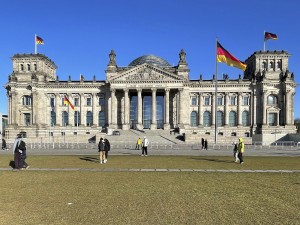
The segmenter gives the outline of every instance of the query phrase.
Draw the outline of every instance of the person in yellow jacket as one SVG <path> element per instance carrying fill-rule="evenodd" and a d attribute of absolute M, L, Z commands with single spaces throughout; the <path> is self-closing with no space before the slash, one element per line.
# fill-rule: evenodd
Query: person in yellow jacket
<path fill-rule="evenodd" d="M 140 149 L 142 142 L 141 138 L 138 138 L 136 145 L 135 150 L 140 150 Z"/>
<path fill-rule="evenodd" d="M 239 138 L 238 149 L 237 148 L 238 152 L 238 157 L 241 165 L 242 164 L 244 163 L 243 157 L 244 149 L 244 143 L 242 138 Z"/>

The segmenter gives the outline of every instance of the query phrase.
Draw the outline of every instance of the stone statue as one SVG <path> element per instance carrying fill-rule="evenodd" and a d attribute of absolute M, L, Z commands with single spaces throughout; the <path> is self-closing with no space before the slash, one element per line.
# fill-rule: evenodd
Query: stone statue
<path fill-rule="evenodd" d="M 180 53 L 179 54 L 180 59 L 179 63 L 186 63 L 186 54 L 184 50 L 185 49 L 181 49 Z"/>
<path fill-rule="evenodd" d="M 114 50 L 111 50 L 110 54 L 109 55 L 109 64 L 107 65 L 111 66 L 115 66 L 116 64 L 115 60 L 116 56 L 116 53 L 115 55 Z"/>

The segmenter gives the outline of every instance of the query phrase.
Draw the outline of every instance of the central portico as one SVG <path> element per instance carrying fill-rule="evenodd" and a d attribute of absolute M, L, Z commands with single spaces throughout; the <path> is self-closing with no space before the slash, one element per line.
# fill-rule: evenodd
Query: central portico
<path fill-rule="evenodd" d="M 183 89 L 184 83 L 188 78 L 188 69 L 185 60 L 185 54 L 183 49 L 180 54 L 180 67 L 172 67 L 168 62 L 161 58 L 153 55 L 148 55 L 140 57 L 131 62 L 127 67 L 117 67 L 115 60 L 115 55 L 112 50 L 110 54 L 110 61 L 106 73 L 107 80 L 110 84 L 110 98 L 108 102 L 108 113 L 109 129 L 121 129 L 125 130 L 132 129 L 149 129 L 153 130 L 160 129 L 168 129 L 177 127 L 181 123 L 179 115 L 180 105 L 180 93 Z"/>

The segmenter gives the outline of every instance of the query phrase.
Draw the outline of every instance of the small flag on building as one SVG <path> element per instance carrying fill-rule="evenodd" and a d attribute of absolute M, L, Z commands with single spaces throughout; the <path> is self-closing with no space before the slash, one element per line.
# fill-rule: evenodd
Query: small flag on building
<path fill-rule="evenodd" d="M 222 62 L 227 64 L 227 65 L 235 67 L 243 70 L 244 72 L 246 69 L 247 65 L 243 62 L 239 60 L 232 55 L 225 49 L 223 48 L 219 42 L 217 42 L 217 62 Z"/>
<path fill-rule="evenodd" d="M 36 44 L 44 44 L 44 42 L 42 38 L 38 36 L 36 36 Z"/>
<path fill-rule="evenodd" d="M 69 105 L 74 111 L 74 106 L 69 100 L 66 95 L 65 97 L 64 95 L 64 104 Z"/>
<path fill-rule="evenodd" d="M 277 35 L 269 32 L 265 32 L 264 37 L 264 39 L 265 41 L 270 39 L 275 40 L 277 40 Z"/>

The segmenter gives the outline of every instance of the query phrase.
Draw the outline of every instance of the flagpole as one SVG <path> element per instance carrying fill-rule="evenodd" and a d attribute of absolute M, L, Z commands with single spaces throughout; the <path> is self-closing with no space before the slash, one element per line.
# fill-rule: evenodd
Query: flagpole
<path fill-rule="evenodd" d="M 35 44 L 35 54 L 37 54 L 37 50 L 36 37 L 38 35 L 35 34 L 34 42 Z"/>
<path fill-rule="evenodd" d="M 265 42 L 266 44 L 265 35 L 265 30 L 264 33 L 264 49 L 263 49 L 265 53 Z"/>
<path fill-rule="evenodd" d="M 216 68 L 215 83 L 215 144 L 217 144 L 217 127 L 218 129 L 217 122 L 217 101 L 218 85 L 218 67 L 217 54 L 218 56 L 217 52 L 217 48 L 218 38 L 216 38 Z"/>

